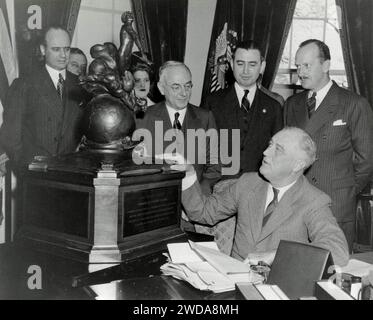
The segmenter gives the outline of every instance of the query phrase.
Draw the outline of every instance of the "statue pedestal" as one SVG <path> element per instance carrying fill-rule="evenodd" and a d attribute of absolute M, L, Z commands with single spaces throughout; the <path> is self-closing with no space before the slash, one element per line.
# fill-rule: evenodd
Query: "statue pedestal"
<path fill-rule="evenodd" d="M 24 175 L 22 188 L 23 198 L 23 222 L 16 236 L 16 240 L 37 249 L 88 263 L 116 263 L 140 257 L 163 249 L 165 244 L 183 235 L 179 227 L 181 208 L 181 181 L 185 173 L 171 170 L 167 166 L 157 165 L 135 166 L 130 159 L 117 154 L 112 155 L 92 153 L 85 151 L 47 160 L 47 166 L 40 165 L 44 169 L 28 170 Z"/>

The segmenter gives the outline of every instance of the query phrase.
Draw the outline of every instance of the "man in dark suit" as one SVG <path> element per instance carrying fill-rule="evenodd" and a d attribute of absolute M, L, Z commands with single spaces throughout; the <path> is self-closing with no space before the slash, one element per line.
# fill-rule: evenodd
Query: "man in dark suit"
<path fill-rule="evenodd" d="M 332 214 L 330 208 L 330 198 L 323 192 L 311 185 L 303 175 L 304 170 L 314 163 L 316 156 L 316 145 L 308 134 L 299 128 L 288 127 L 274 135 L 265 151 L 260 170 L 261 175 L 253 172 L 244 174 L 237 180 L 227 180 L 228 185 L 207 197 L 203 195 L 192 168 L 180 157 L 173 157 L 180 164 L 184 164 L 187 174 L 182 183 L 182 202 L 188 216 L 191 220 L 212 225 L 237 213 L 237 222 L 231 256 L 239 260 L 272 262 L 280 240 L 287 240 L 308 243 L 330 250 L 336 264 L 340 266 L 346 265 L 349 259 L 348 246 L 344 235 Z"/>
<path fill-rule="evenodd" d="M 332 198 L 332 211 L 345 234 L 351 251 L 355 234 L 356 195 L 366 186 L 372 173 L 373 167 L 373 116 L 371 108 L 366 99 L 354 93 L 340 87 L 329 78 L 330 58 L 329 49 L 326 44 L 318 40 L 310 39 L 301 44 L 296 54 L 295 61 L 299 78 L 302 86 L 306 90 L 291 97 L 285 102 L 284 117 L 287 126 L 296 126 L 308 132 L 318 145 L 317 160 L 306 174 L 311 183 L 322 190 Z"/>
<path fill-rule="evenodd" d="M 225 178 L 232 178 L 240 176 L 243 172 L 258 171 L 262 157 L 262 153 L 266 148 L 271 137 L 283 127 L 283 120 L 281 104 L 272 96 L 257 86 L 257 81 L 261 73 L 263 73 L 265 68 L 265 61 L 257 44 L 252 41 L 245 41 L 237 44 L 231 66 L 236 82 L 232 86 L 208 96 L 202 107 L 212 111 L 214 115 L 219 129 L 227 129 L 230 135 L 233 129 L 240 129 L 240 142 L 239 144 L 229 136 L 228 141 L 228 146 L 224 146 L 220 145 L 220 147 L 228 150 L 230 156 L 236 157 L 240 154 L 240 168 L 238 173 L 233 176 L 225 176 Z M 221 161 L 223 166 L 225 161 L 222 157 Z"/>
<path fill-rule="evenodd" d="M 45 65 L 35 70 L 32 74 L 16 79 L 11 86 L 4 108 L 4 121 L 0 131 L 0 143 L 6 151 L 11 161 L 15 165 L 15 169 L 22 169 L 36 156 L 52 156 L 72 152 L 76 149 L 81 138 L 79 130 L 79 124 L 82 114 L 82 109 L 80 105 L 83 95 L 78 85 L 78 78 L 66 70 L 69 59 L 70 44 L 71 40 L 67 31 L 58 26 L 48 28 L 45 33 L 44 40 L 40 47 L 41 52 L 45 58 Z"/>
<path fill-rule="evenodd" d="M 201 183 L 205 192 L 210 193 L 213 186 L 221 177 L 221 170 L 218 160 L 218 151 L 217 140 L 206 136 L 206 143 L 202 143 L 190 135 L 187 130 L 195 130 L 202 129 L 204 133 L 211 129 L 217 134 L 215 120 L 212 113 L 203 109 L 197 107 L 189 103 L 192 91 L 192 76 L 188 67 L 181 62 L 173 61 L 168 61 L 160 67 L 158 87 L 160 91 L 165 97 L 165 101 L 149 107 L 143 119 L 138 121 L 137 128 L 148 129 L 151 133 L 153 148 L 152 146 L 153 154 L 162 153 L 166 150 L 173 152 L 171 144 L 176 142 L 175 147 L 180 146 L 179 152 L 184 153 L 189 160 L 194 164 L 198 179 Z M 181 133 L 182 141 L 175 139 L 171 141 L 163 140 L 165 132 L 172 133 Z M 191 150 L 187 150 L 187 144 L 193 141 L 196 147 Z M 156 131 L 161 132 L 162 136 L 158 138 Z M 202 161 L 199 161 L 198 155 L 201 157 Z"/>

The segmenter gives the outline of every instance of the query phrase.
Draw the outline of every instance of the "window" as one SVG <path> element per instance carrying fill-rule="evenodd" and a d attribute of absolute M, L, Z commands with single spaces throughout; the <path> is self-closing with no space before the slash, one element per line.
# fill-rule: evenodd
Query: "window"
<path fill-rule="evenodd" d="M 331 60 L 330 77 L 334 80 L 341 86 L 348 88 L 340 36 L 340 29 L 338 19 L 339 16 L 335 0 L 298 0 L 296 6 L 292 23 L 276 77 L 273 89 L 286 97 L 294 92 L 290 92 L 286 93 L 285 91 L 291 89 L 297 89 L 298 80 L 295 65 L 295 55 L 300 43 L 308 39 L 315 38 L 323 41 L 329 46 L 331 54 Z"/>

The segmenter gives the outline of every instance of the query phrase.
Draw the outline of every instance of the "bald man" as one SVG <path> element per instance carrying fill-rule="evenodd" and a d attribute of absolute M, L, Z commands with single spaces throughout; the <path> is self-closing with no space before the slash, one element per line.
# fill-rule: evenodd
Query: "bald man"
<path fill-rule="evenodd" d="M 193 167 L 186 166 L 187 172 L 183 182 L 182 203 L 190 220 L 212 225 L 233 215 L 237 214 L 237 221 L 232 252 L 232 257 L 242 260 L 251 261 L 264 261 L 270 264 L 274 257 L 280 240 L 287 240 L 307 243 L 324 248 L 330 251 L 336 264 L 342 266 L 347 264 L 349 257 L 347 241 L 330 209 L 330 197 L 309 183 L 303 173 L 316 160 L 316 145 L 308 134 L 299 128 L 287 127 L 275 134 L 263 154 L 263 158 L 259 173 L 245 173 L 237 180 L 232 180 L 229 185 L 207 197 L 202 194 L 199 184 L 193 171 Z"/>
<path fill-rule="evenodd" d="M 40 45 L 41 52 L 45 59 L 45 63 L 41 68 L 33 70 L 32 74 L 16 79 L 11 86 L 4 108 L 4 121 L 0 131 L 0 144 L 4 148 L 16 170 L 25 168 L 29 162 L 33 161 L 34 156 L 53 156 L 71 152 L 75 150 L 81 138 L 81 134 L 79 126 L 83 111 L 80 106 L 84 96 L 78 84 L 78 77 L 66 70 L 69 59 L 71 39 L 69 33 L 64 29 L 58 26 L 52 26 L 45 30 L 43 41 Z"/>

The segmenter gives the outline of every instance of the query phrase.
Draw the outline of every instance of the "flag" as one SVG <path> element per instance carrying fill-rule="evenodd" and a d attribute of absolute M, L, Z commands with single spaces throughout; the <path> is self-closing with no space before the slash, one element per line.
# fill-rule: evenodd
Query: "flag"
<path fill-rule="evenodd" d="M 15 48 L 14 43 L 12 40 L 12 35 L 14 35 L 14 29 L 9 28 L 11 25 L 9 19 L 10 14 L 14 14 L 13 0 L 0 0 L 0 125 L 2 124 L 3 116 L 2 118 L 3 111 L 3 107 L 8 89 L 13 81 L 17 76 L 17 61 L 15 55 Z M 3 220 L 2 207 L 2 203 L 4 184 L 5 164 L 8 158 L 0 146 L 1 151 L 0 154 L 0 192 L 1 190 L 0 199 L 0 226 Z"/>
<path fill-rule="evenodd" d="M 3 106 L 7 92 L 10 86 L 13 81 L 17 76 L 17 66 L 15 54 L 14 45 L 12 41 L 11 31 L 8 16 L 7 4 L 9 5 L 12 1 L 0 0 L 0 63 L 0 111 L 1 115 L 0 120 L 0 125 L 2 122 L 2 118 Z"/>
<path fill-rule="evenodd" d="M 221 32 L 216 39 L 214 48 L 210 58 L 210 68 L 211 74 L 210 91 L 211 93 L 225 88 L 227 85 L 226 73 L 229 69 L 229 64 L 232 59 L 232 52 L 234 51 L 237 40 L 237 33 L 232 30 L 228 30 L 228 24 L 226 21 Z"/>

